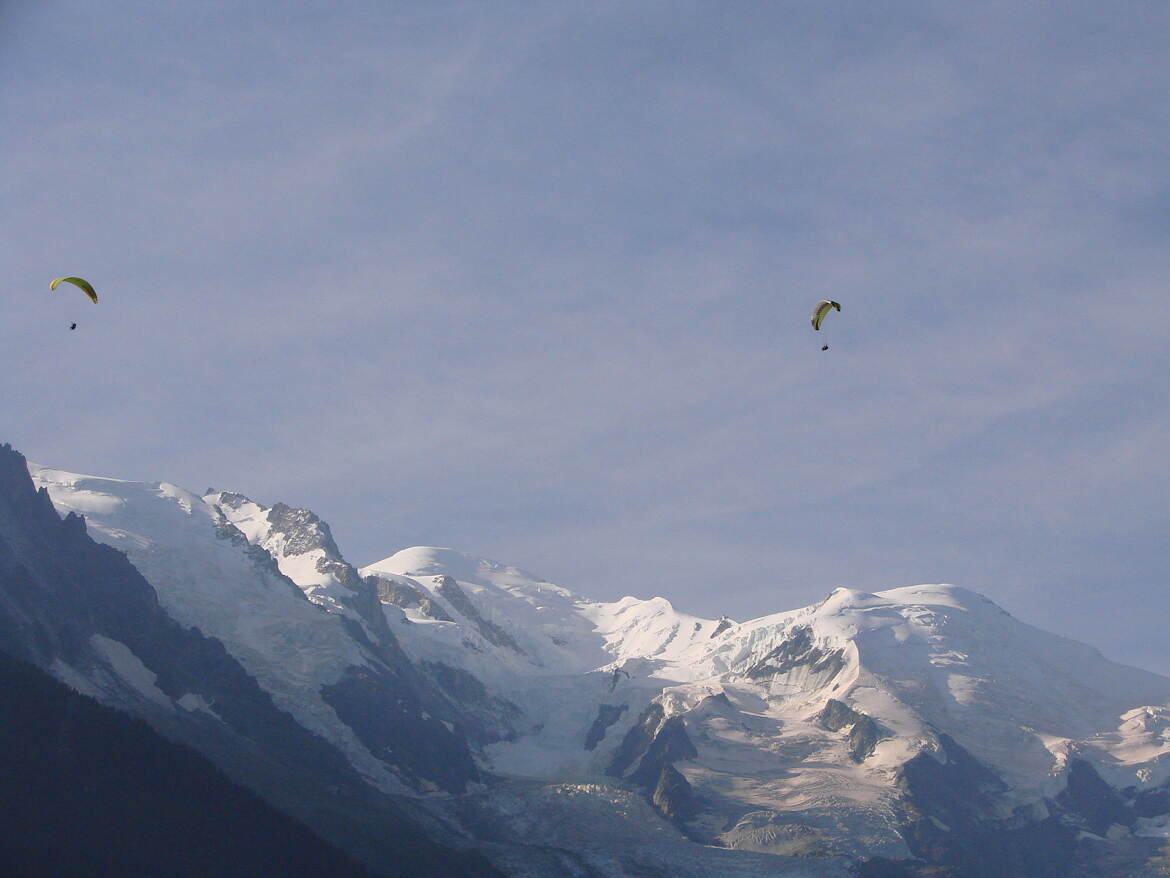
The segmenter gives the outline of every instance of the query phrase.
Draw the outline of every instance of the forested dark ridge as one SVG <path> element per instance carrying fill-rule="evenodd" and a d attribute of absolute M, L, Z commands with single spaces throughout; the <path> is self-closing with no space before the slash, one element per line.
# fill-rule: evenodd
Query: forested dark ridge
<path fill-rule="evenodd" d="M 186 747 L 167 741 L 144 723 L 74 692 L 39 669 L 0 652 L 0 875 L 10 878 L 41 876 L 242 876 L 372 876 L 371 872 L 247 790 L 233 783 L 205 758 Z"/>

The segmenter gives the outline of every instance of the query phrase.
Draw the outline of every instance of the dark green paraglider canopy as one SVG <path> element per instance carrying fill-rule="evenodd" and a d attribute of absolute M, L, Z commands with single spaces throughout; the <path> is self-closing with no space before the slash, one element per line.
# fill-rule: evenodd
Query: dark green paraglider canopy
<path fill-rule="evenodd" d="M 99 301 L 96 292 L 90 283 L 84 279 L 79 277 L 60 277 L 52 280 L 49 285 L 49 290 L 55 290 L 58 285 L 63 282 L 71 283 L 79 288 L 96 304 Z"/>

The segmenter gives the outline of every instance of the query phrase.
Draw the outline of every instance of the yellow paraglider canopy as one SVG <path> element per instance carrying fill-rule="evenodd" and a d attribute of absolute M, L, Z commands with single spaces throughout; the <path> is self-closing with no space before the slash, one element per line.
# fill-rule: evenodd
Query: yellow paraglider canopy
<path fill-rule="evenodd" d="M 841 311 L 841 305 L 835 301 L 825 300 L 821 300 L 814 307 L 811 317 L 813 329 L 819 331 L 821 324 L 827 314 L 832 310 Z"/>
<path fill-rule="evenodd" d="M 90 283 L 84 279 L 79 277 L 60 277 L 52 280 L 49 284 L 49 290 L 55 290 L 58 285 L 63 282 L 71 283 L 79 288 L 96 304 L 99 301 L 96 292 Z"/>

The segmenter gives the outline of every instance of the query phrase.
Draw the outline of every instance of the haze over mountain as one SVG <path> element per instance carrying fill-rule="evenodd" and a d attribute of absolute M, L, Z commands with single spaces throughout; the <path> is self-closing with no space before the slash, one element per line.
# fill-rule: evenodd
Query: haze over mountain
<path fill-rule="evenodd" d="M 29 465 L 32 478 L 61 513 L 83 515 L 89 536 L 124 552 L 157 593 L 160 611 L 218 641 L 274 706 L 342 762 L 330 775 L 357 774 L 370 793 L 425 824 L 436 844 L 479 850 L 510 875 L 844 875 L 856 864 L 906 875 L 1027 876 L 1101 874 L 1102 863 L 1124 863 L 1128 875 L 1152 875 L 1170 837 L 1170 679 L 1110 662 L 1094 649 L 1022 623 L 976 592 L 948 584 L 911 585 L 875 593 L 837 589 L 813 606 L 749 620 L 698 617 L 677 610 L 665 596 L 594 601 L 516 567 L 433 546 L 401 549 L 359 570 L 343 559 L 327 524 L 310 512 L 218 490 L 198 495 L 171 484 L 130 482 Z M 125 633 L 91 635 L 82 653 L 45 649 L 39 662 L 75 687 L 152 719 L 172 734 L 196 739 L 185 726 L 224 723 L 217 700 L 165 684 L 165 660 Z M 363 842 L 333 834 L 346 849 L 361 856 Z M 312 827 L 322 815 L 302 806 L 300 814 Z"/>
<path fill-rule="evenodd" d="M 407 545 L 450 545 L 483 557 L 510 558 L 605 601 L 654 588 L 693 613 L 748 618 L 815 602 L 838 585 L 873 592 L 921 581 L 958 581 L 1056 632 L 1096 644 L 1123 661 L 1170 675 L 1163 620 L 1170 615 L 1170 518 L 1165 513 L 1170 427 L 1170 230 L 1169 5 L 1159 0 L 1043 4 L 908 0 L 880 4 L 638 3 L 263 0 L 192 5 L 8 0 L 0 9 L 0 147 L 6 170 L 0 416 L 5 438 L 34 458 L 73 470 L 228 489 L 313 510 L 332 524 L 348 560 L 361 567 Z M 101 304 L 46 286 L 63 273 L 92 280 Z M 822 297 L 844 306 L 824 332 L 812 332 L 808 311 Z"/>

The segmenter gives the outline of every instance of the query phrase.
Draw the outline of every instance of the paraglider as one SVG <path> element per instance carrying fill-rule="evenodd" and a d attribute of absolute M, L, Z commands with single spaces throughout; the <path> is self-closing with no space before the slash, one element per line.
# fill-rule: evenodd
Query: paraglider
<path fill-rule="evenodd" d="M 820 300 L 814 307 L 811 317 L 812 326 L 814 330 L 819 331 L 822 323 L 824 319 L 831 310 L 841 311 L 841 307 L 839 303 L 829 300 Z M 821 347 L 822 352 L 828 350 L 829 346 L 827 344 Z"/>
<path fill-rule="evenodd" d="M 59 277 L 52 280 L 49 284 L 50 291 L 55 290 L 58 285 L 63 282 L 67 282 L 76 286 L 82 290 L 95 304 L 98 302 L 98 297 L 94 289 L 90 283 L 84 279 L 79 277 Z"/>
<path fill-rule="evenodd" d="M 52 291 L 56 289 L 58 285 L 64 282 L 72 284 L 82 290 L 90 299 L 95 305 L 98 301 L 98 297 L 92 285 L 83 278 L 68 276 L 66 277 L 59 277 L 50 281 L 49 288 Z M 76 330 L 78 324 L 74 322 L 69 326 L 70 330 Z"/>

